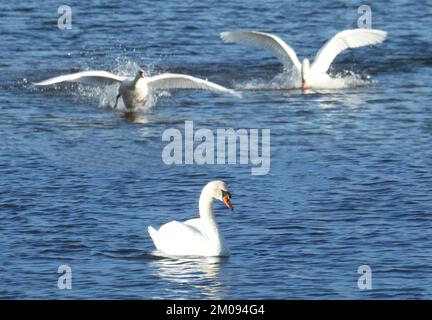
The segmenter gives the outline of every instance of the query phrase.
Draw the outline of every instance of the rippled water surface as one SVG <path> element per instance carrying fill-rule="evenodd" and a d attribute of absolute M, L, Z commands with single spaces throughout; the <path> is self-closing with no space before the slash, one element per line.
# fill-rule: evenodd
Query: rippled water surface
<path fill-rule="evenodd" d="M 268 1 L 137 1 L 72 1 L 72 30 L 57 29 L 59 1 L 17 1 L 0 4 L 0 298 L 28 298 L 92 298 L 297 299 L 432 298 L 432 140 L 432 67 L 431 26 L 432 7 L 429 1 L 373 1 L 373 27 L 389 31 L 388 41 L 378 46 L 347 51 L 337 58 L 331 71 L 334 75 L 350 74 L 366 81 L 366 85 L 305 93 L 274 84 L 274 78 L 283 70 L 277 60 L 264 51 L 239 45 L 225 45 L 217 34 L 231 29 L 253 29 L 277 34 L 293 46 L 300 58 L 312 58 L 323 43 L 340 30 L 357 27 L 357 7 L 365 2 L 349 1 L 320 2 Z M 265 176 L 251 176 L 251 165 L 165 165 L 161 156 L 165 144 L 160 138 L 167 127 L 183 130 L 185 120 L 191 120 L 196 128 L 271 128 L 271 172 Z M 243 99 L 201 91 L 161 92 L 154 107 L 131 116 L 109 107 L 115 101 L 116 87 L 91 88 L 73 85 L 41 89 L 33 87 L 30 82 L 80 70 L 101 69 L 121 74 L 133 74 L 140 66 L 152 74 L 169 71 L 195 75 L 243 91 Z M 148 225 L 158 226 L 173 219 L 183 220 L 196 216 L 200 188 L 213 179 L 226 180 L 233 194 L 234 214 L 229 213 L 220 202 L 215 204 L 217 218 L 231 251 L 230 258 L 166 258 L 153 255 L 154 246 L 146 231 Z M 64 263 L 72 267 L 72 290 L 57 289 L 58 267 Z M 358 266 L 369 265 L 372 270 L 372 290 L 362 291 L 357 288 Z"/>

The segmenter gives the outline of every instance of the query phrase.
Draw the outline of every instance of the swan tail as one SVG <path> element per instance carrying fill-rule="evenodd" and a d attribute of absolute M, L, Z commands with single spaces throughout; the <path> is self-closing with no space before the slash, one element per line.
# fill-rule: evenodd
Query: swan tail
<path fill-rule="evenodd" d="M 159 249 L 158 246 L 158 240 L 157 242 L 158 236 L 158 231 L 151 226 L 148 227 L 148 232 L 154 243 L 157 249 Z"/>

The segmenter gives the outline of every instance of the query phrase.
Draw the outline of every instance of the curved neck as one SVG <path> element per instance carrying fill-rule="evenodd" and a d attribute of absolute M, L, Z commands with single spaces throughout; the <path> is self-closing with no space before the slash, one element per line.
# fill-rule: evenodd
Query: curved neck
<path fill-rule="evenodd" d="M 213 211 L 213 202 L 214 198 L 206 188 L 204 188 L 201 193 L 199 201 L 199 211 L 200 217 L 202 221 L 208 236 L 210 240 L 214 240 L 218 241 L 220 240 L 220 236 L 217 221 L 216 223 L 215 217 Z"/>

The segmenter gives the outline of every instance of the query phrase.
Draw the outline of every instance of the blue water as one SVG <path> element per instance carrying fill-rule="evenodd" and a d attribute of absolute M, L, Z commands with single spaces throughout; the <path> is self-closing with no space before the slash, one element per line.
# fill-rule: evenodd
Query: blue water
<path fill-rule="evenodd" d="M 0 3 L 0 298 L 13 299 L 125 298 L 226 299 L 432 299 L 432 96 L 431 92 L 432 72 L 431 2 L 427 1 L 372 1 L 373 27 L 389 31 L 388 40 L 383 45 L 344 52 L 335 60 L 332 73 L 351 72 L 368 81 L 366 86 L 307 93 L 269 85 L 282 68 L 276 59 L 264 51 L 238 45 L 225 45 L 217 34 L 231 29 L 253 29 L 277 34 L 293 46 L 300 58 L 312 58 L 323 43 L 340 30 L 357 27 L 359 1 L 308 2 L 286 1 L 131 1 L 68 1 L 73 13 L 71 30 L 58 30 L 58 1 L 35 1 Z M 183 130 L 185 120 L 194 121 L 195 128 L 271 128 L 271 172 L 267 175 L 251 176 L 251 165 L 190 165 L 168 166 L 162 161 L 162 134 L 167 127 Z M 111 108 L 117 92 L 112 88 L 91 89 L 74 86 L 60 86 L 44 90 L 33 87 L 30 82 L 80 70 L 101 69 L 123 74 L 135 72 L 139 65 L 153 75 L 165 71 L 192 74 L 243 91 L 243 99 L 201 91 L 181 91 L 159 96 L 155 108 L 130 116 Z M 224 179 L 232 191 L 235 210 L 232 215 L 220 202 L 215 204 L 217 218 L 231 251 L 230 258 L 164 258 L 153 255 L 154 246 L 145 229 L 151 224 L 156 227 L 173 219 L 184 220 L 196 216 L 200 188 L 213 179 Z M 72 290 L 59 290 L 57 267 L 65 264 L 72 268 Z M 359 290 L 357 268 L 368 264 L 372 270 L 372 290 Z"/>

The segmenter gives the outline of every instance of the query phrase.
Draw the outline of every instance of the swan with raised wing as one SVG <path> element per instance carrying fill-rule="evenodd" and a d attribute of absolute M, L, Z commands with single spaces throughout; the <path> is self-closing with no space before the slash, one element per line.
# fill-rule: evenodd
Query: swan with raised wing
<path fill-rule="evenodd" d="M 252 46 L 266 49 L 273 53 L 283 64 L 285 70 L 291 70 L 293 66 L 299 76 L 299 81 L 302 89 L 319 87 L 332 78 L 327 73 L 330 66 L 337 55 L 346 49 L 378 44 L 384 41 L 387 36 L 387 32 L 375 29 L 352 29 L 339 32 L 324 45 L 318 52 L 312 64 L 310 64 L 309 60 L 304 58 L 301 64 L 294 50 L 280 38 L 272 34 L 254 31 L 234 31 L 221 33 L 221 37 L 225 43 L 241 43 Z"/>

